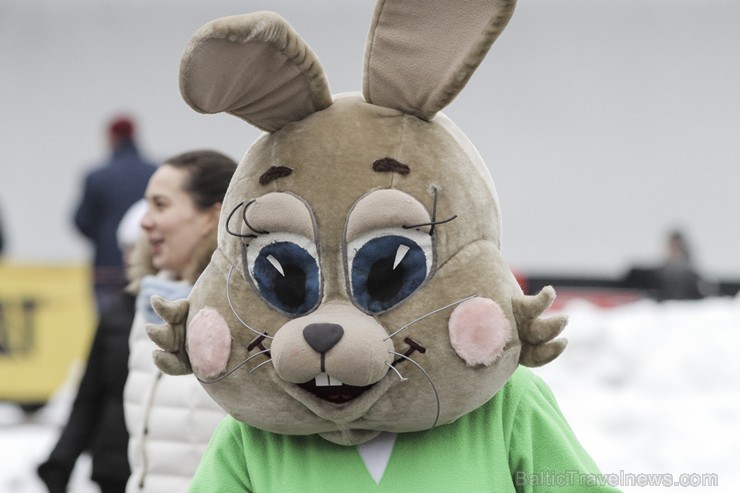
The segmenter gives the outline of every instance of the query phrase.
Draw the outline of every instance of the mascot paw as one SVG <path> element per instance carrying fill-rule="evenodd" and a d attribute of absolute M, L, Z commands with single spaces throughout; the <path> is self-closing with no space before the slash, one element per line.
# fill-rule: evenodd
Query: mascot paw
<path fill-rule="evenodd" d="M 567 317 L 560 315 L 545 319 L 539 318 L 542 314 L 552 303 L 555 298 L 555 290 L 550 286 L 545 286 L 536 296 L 524 296 L 514 300 L 514 312 L 518 327 L 522 346 L 520 356 L 520 363 L 525 366 L 532 367 L 537 367 L 548 363 L 560 355 L 567 345 L 567 339 L 555 339 L 563 330 L 567 322 Z"/>
<path fill-rule="evenodd" d="M 166 322 L 162 325 L 150 324 L 146 325 L 146 331 L 149 337 L 160 349 L 155 351 L 153 355 L 155 365 L 164 373 L 172 375 L 184 375 L 192 372 L 185 346 L 185 324 L 189 309 L 189 304 L 187 300 L 168 301 L 159 296 L 153 296 L 151 302 L 156 313 Z"/>

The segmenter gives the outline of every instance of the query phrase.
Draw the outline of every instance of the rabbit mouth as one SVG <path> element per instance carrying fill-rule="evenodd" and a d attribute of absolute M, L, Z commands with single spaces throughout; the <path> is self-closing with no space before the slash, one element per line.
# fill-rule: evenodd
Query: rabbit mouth
<path fill-rule="evenodd" d="M 325 373 L 320 373 L 313 379 L 297 385 L 301 388 L 321 399 L 336 404 L 343 404 L 353 400 L 375 385 L 359 386 L 347 385 Z"/>

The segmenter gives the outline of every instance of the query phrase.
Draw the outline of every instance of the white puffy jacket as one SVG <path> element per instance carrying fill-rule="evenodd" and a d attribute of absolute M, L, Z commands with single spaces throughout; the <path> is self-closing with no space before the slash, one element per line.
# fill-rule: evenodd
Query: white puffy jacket
<path fill-rule="evenodd" d="M 126 493 L 141 492 L 174 493 L 187 492 L 189 485 L 214 429 L 225 415 L 224 411 L 213 401 L 193 375 L 173 376 L 162 374 L 153 363 L 152 352 L 157 348 L 145 333 L 145 323 L 161 323 L 161 319 L 154 313 L 149 302 L 151 295 L 155 293 L 172 300 L 186 297 L 191 287 L 188 283 L 168 280 L 161 272 L 158 276 L 148 276 L 142 280 L 137 303 L 137 309 L 130 337 L 129 375 L 124 390 L 124 406 L 126 422 L 129 433 L 129 458 L 132 474 L 127 484 Z"/>

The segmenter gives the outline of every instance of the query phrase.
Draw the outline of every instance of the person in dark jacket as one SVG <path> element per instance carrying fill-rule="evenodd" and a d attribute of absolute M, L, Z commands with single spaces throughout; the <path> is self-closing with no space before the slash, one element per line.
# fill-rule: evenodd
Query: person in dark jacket
<path fill-rule="evenodd" d="M 0 255 L 1 257 L 3 252 L 4 246 L 3 226 L 2 224 L 2 217 L 0 217 Z"/>
<path fill-rule="evenodd" d="M 657 270 L 658 300 L 697 300 L 705 297 L 706 289 L 701 276 L 695 267 L 689 246 L 685 235 L 679 230 L 673 230 L 668 235 L 666 259 L 663 264 Z"/>
<path fill-rule="evenodd" d="M 51 493 L 61 493 L 65 492 L 78 457 L 84 452 L 89 452 L 92 458 L 92 472 L 91 479 L 99 485 L 102 493 L 123 493 L 130 474 L 128 458 L 128 432 L 126 428 L 123 407 L 123 390 L 128 374 L 129 336 L 134 317 L 136 294 L 128 289 L 120 292 L 101 314 L 89 354 L 84 374 L 80 382 L 68 421 L 47 460 L 37 467 L 37 473 Z M 145 241 L 140 224 L 141 218 L 146 211 L 145 202 L 139 201 L 132 206 L 124 216 L 117 231 L 118 241 L 125 259 L 137 240 Z"/>
<path fill-rule="evenodd" d="M 107 303 L 118 294 L 125 285 L 125 276 L 122 259 L 122 254 L 116 242 L 116 229 L 124 214 L 133 203 L 142 198 L 149 179 L 156 169 L 155 165 L 141 155 L 135 142 L 135 128 L 133 120 L 127 117 L 118 117 L 111 121 L 107 130 L 108 141 L 111 152 L 109 159 L 101 166 L 88 173 L 84 180 L 82 197 L 74 215 L 74 223 L 80 233 L 90 240 L 94 249 L 93 272 L 93 283 L 97 308 L 100 313 Z"/>

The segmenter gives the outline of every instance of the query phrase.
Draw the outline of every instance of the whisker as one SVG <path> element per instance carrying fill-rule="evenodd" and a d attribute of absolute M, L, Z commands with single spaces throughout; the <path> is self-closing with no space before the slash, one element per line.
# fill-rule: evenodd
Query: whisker
<path fill-rule="evenodd" d="M 408 379 L 402 376 L 400 372 L 391 364 L 387 362 L 385 364 L 397 374 L 401 382 L 402 381 L 407 381 Z"/>
<path fill-rule="evenodd" d="M 216 383 L 224 379 L 232 374 L 237 370 L 250 361 L 256 357 L 265 353 L 269 353 L 269 348 L 249 356 L 232 369 L 223 375 L 213 380 L 205 380 L 200 378 L 196 376 L 198 381 L 204 384 L 211 384 Z M 261 366 L 263 363 L 257 366 Z M 268 362 L 272 360 L 270 359 Z"/>
<path fill-rule="evenodd" d="M 428 380 L 433 390 L 436 402 L 436 409 L 435 418 L 433 423 L 429 430 L 435 428 L 438 422 L 440 414 L 440 399 L 435 385 L 433 381 L 427 372 L 422 366 L 412 359 L 405 355 L 393 351 L 389 351 L 389 353 L 399 357 L 409 362 L 418 368 Z"/>
<path fill-rule="evenodd" d="M 436 309 L 404 325 L 394 332 L 387 336 L 384 340 L 385 341 L 394 337 L 407 328 L 412 325 L 432 315 L 456 305 L 471 299 L 477 296 L 477 293 L 453 302 L 445 306 Z"/>
<path fill-rule="evenodd" d="M 268 339 L 272 339 L 272 337 L 265 334 L 256 330 L 243 321 L 241 317 L 237 313 L 232 303 L 230 293 L 230 287 L 232 274 L 234 270 L 234 266 L 232 264 L 227 277 L 226 294 L 227 302 L 232 312 L 237 319 L 243 326 L 251 331 L 257 335 Z"/>
<path fill-rule="evenodd" d="M 261 367 L 267 364 L 272 362 L 272 359 L 268 359 L 268 360 L 263 362 L 251 369 L 249 373 L 251 374 L 252 373 Z"/>
<path fill-rule="evenodd" d="M 411 225 L 405 225 L 401 227 L 404 229 L 414 229 L 419 228 L 425 226 L 432 226 L 432 227 L 450 222 L 458 217 L 458 215 L 454 215 L 446 219 L 438 221 L 434 221 L 422 223 Z"/>
<path fill-rule="evenodd" d="M 434 193 L 432 218 L 432 223 L 436 222 L 437 213 L 438 197 L 439 187 L 435 186 L 433 187 Z M 433 223 L 430 231 L 430 235 L 434 235 L 435 226 Z"/>

